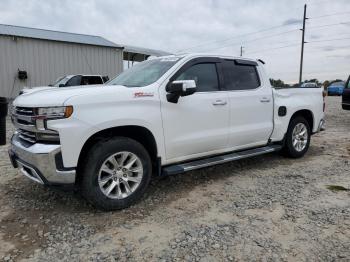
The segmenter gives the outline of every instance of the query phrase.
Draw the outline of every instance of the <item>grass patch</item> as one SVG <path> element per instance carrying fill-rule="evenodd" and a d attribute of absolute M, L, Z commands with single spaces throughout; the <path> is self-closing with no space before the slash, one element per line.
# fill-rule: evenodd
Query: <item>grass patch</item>
<path fill-rule="evenodd" d="M 350 191 L 350 189 L 348 188 L 342 187 L 344 186 L 334 185 L 329 185 L 325 186 L 328 187 L 326 188 L 332 191 Z"/>

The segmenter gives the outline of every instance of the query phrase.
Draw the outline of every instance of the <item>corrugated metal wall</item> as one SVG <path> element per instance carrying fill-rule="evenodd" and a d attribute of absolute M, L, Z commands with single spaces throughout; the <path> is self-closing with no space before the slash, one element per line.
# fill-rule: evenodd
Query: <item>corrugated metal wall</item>
<path fill-rule="evenodd" d="M 70 43 L 59 42 L 26 38 L 15 38 L 8 36 L 0 36 L 0 97 L 7 97 L 12 98 L 16 96 L 20 90 L 24 87 L 46 86 L 53 83 L 58 77 L 71 74 L 93 74 L 108 75 L 110 78 L 123 71 L 123 57 L 121 49 Z M 27 71 L 28 75 L 28 79 L 24 81 L 17 78 L 18 69 Z"/>

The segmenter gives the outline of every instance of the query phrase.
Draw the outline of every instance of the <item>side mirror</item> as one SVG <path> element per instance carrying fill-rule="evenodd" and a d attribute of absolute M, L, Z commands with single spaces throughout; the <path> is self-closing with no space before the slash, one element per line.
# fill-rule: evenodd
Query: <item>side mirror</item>
<path fill-rule="evenodd" d="M 59 84 L 59 87 L 65 87 L 67 85 L 63 84 Z"/>
<path fill-rule="evenodd" d="M 173 103 L 177 103 L 180 96 L 186 96 L 191 95 L 196 92 L 197 88 L 196 89 L 196 84 L 194 80 L 177 80 L 172 82 L 171 83 L 170 81 L 166 87 L 166 91 L 170 94 L 167 94 L 167 99 L 168 101 Z"/>

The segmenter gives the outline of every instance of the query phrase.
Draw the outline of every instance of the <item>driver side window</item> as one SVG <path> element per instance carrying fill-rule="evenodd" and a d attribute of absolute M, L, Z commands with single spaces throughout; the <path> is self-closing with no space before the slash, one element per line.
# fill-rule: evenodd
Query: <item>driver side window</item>
<path fill-rule="evenodd" d="M 187 69 L 176 78 L 176 80 L 194 80 L 196 83 L 197 88 L 197 92 L 204 92 L 219 91 L 219 87 L 218 76 L 217 72 L 216 65 L 215 63 L 202 63 L 200 64 L 196 64 L 192 66 Z"/>

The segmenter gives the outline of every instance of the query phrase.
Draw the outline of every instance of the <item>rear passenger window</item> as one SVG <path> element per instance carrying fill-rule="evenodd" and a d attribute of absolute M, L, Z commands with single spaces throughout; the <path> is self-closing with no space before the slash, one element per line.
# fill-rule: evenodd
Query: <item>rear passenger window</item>
<path fill-rule="evenodd" d="M 217 72 L 215 63 L 200 63 L 202 64 L 197 64 L 190 67 L 178 76 L 176 80 L 195 80 L 197 88 L 197 92 L 203 92 L 218 91 L 219 89 L 219 85 Z"/>
<path fill-rule="evenodd" d="M 260 82 L 258 74 L 255 66 L 251 65 L 238 65 L 233 61 L 224 61 L 224 72 L 225 86 L 227 90 L 244 90 L 255 89 L 260 86 Z"/>

